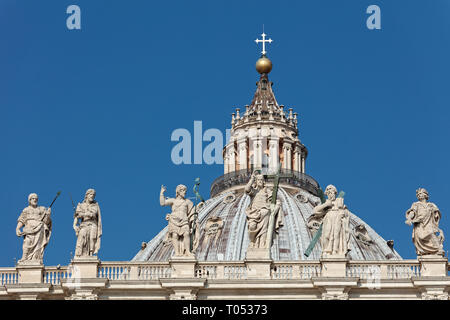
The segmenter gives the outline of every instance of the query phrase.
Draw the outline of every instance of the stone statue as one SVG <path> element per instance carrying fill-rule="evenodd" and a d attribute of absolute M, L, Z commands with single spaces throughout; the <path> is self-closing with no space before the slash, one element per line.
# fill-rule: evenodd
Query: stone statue
<path fill-rule="evenodd" d="M 18 237 L 24 236 L 23 247 L 23 256 L 18 262 L 19 264 L 33 261 L 42 264 L 43 258 L 44 250 L 48 243 L 51 235 L 52 223 L 50 216 L 51 212 L 51 208 L 46 208 L 42 206 L 38 206 L 38 195 L 32 192 L 28 197 L 29 206 L 23 210 L 18 219 L 18 223 L 16 229 L 16 233 Z M 20 229 L 23 227 L 22 232 Z"/>
<path fill-rule="evenodd" d="M 220 236 L 221 235 L 224 223 L 223 219 L 217 216 L 211 216 L 206 222 L 206 224 L 204 230 L 205 235 L 203 241 L 203 246 L 206 246 L 212 238 L 212 243 L 215 244 Z"/>
<path fill-rule="evenodd" d="M 444 237 L 442 230 L 439 227 L 439 223 L 441 216 L 441 214 L 438 208 L 434 203 L 428 202 L 429 196 L 428 192 L 423 188 L 419 188 L 416 192 L 416 196 L 419 201 L 413 203 L 410 209 L 407 210 L 405 223 L 413 226 L 412 240 L 415 246 L 417 255 L 419 256 L 426 255 L 444 255 L 443 245 Z"/>
<path fill-rule="evenodd" d="M 176 198 L 165 198 L 163 193 L 167 190 L 165 186 L 161 186 L 160 199 L 160 206 L 171 206 L 172 212 L 166 215 L 166 220 L 168 220 L 168 236 L 172 243 L 175 252 L 175 256 L 193 256 L 193 254 L 190 250 L 190 244 L 192 233 L 192 226 L 198 221 L 194 221 L 194 206 L 193 202 L 185 198 L 187 187 L 181 184 L 176 187 Z"/>
<path fill-rule="evenodd" d="M 75 253 L 75 257 L 85 257 L 97 255 L 100 248 L 100 242 L 102 234 L 102 227 L 100 207 L 95 199 L 96 191 L 93 189 L 88 189 L 85 194 L 85 197 L 82 203 L 78 203 L 74 216 L 73 227 L 77 236 L 77 239 Z"/>
<path fill-rule="evenodd" d="M 265 185 L 264 176 L 256 170 L 252 174 L 245 188 L 245 192 L 250 196 L 251 200 L 250 205 L 247 207 L 246 212 L 248 227 L 249 240 L 250 240 L 249 248 L 270 248 L 271 244 L 266 241 L 269 232 L 277 231 L 283 224 L 283 216 L 278 214 L 280 208 L 280 204 L 278 200 L 274 208 L 271 208 L 273 189 Z M 269 230 L 269 223 L 271 214 L 275 220 L 274 223 L 274 230 Z"/>
<path fill-rule="evenodd" d="M 356 239 L 363 244 L 368 245 L 374 244 L 373 243 L 373 241 L 369 235 L 369 234 L 366 228 L 363 224 L 359 224 L 361 225 L 357 225 L 354 229 L 354 234 Z"/>
<path fill-rule="evenodd" d="M 344 198 L 336 198 L 337 194 L 337 190 L 335 186 L 331 185 L 328 185 L 325 190 L 325 195 L 328 197 L 324 204 L 320 204 L 314 208 L 314 214 L 317 218 L 323 216 L 323 227 L 320 241 L 322 249 L 322 257 L 324 258 L 332 256 L 339 257 L 345 257 L 349 251 L 349 247 L 348 245 L 350 237 L 349 224 L 349 212 L 344 204 Z"/>

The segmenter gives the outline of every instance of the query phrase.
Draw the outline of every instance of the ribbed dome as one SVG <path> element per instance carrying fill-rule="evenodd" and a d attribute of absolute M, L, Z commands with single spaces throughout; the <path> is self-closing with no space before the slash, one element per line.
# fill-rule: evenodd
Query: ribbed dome
<path fill-rule="evenodd" d="M 213 198 L 206 201 L 205 205 L 199 210 L 200 236 L 196 256 L 199 261 L 236 261 L 245 259 L 248 245 L 248 237 L 246 215 L 245 210 L 250 202 L 250 198 L 241 189 L 220 194 Z M 304 255 L 313 235 L 307 224 L 308 218 L 312 215 L 314 206 L 320 202 L 319 198 L 302 189 L 297 189 L 281 187 L 278 192 L 278 198 L 281 202 L 281 212 L 284 216 L 284 225 L 279 229 L 279 233 L 275 237 L 271 251 L 273 260 L 319 260 L 321 251 L 319 242 L 307 258 Z M 377 260 L 402 259 L 395 250 L 390 248 L 385 240 L 381 237 L 369 226 L 355 215 L 351 213 L 350 224 L 351 233 L 349 259 L 354 260 Z M 167 226 L 153 239 L 147 244 L 146 248 L 137 253 L 132 261 L 166 261 L 171 257 L 173 250 L 170 240 L 166 242 Z"/>

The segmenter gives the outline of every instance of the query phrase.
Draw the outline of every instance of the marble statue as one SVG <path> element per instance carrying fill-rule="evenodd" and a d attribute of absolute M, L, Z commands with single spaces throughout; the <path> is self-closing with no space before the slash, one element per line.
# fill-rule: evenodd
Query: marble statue
<path fill-rule="evenodd" d="M 178 185 L 176 188 L 176 198 L 165 198 L 164 193 L 166 190 L 166 186 L 161 186 L 160 199 L 160 206 L 171 206 L 172 212 L 166 215 L 166 220 L 168 220 L 168 237 L 171 241 L 175 252 L 175 256 L 194 256 L 190 249 L 190 244 L 192 233 L 192 225 L 198 222 L 194 220 L 194 203 L 188 199 L 185 199 L 187 188 L 185 185 Z M 195 244 L 195 239 L 193 239 L 193 240 Z"/>
<path fill-rule="evenodd" d="M 252 173 L 249 181 L 245 187 L 245 192 L 250 196 L 251 200 L 250 204 L 246 209 L 246 214 L 248 226 L 248 232 L 250 243 L 248 248 L 270 248 L 271 244 L 267 243 L 268 232 L 273 232 L 273 230 L 269 230 L 270 215 L 275 219 L 273 227 L 276 232 L 283 224 L 282 215 L 277 214 L 280 208 L 280 204 L 279 200 L 273 209 L 271 206 L 273 188 L 266 186 L 264 176 L 256 170 Z"/>
<path fill-rule="evenodd" d="M 416 196 L 419 201 L 413 203 L 410 209 L 407 210 L 405 223 L 413 226 L 412 240 L 415 246 L 417 255 L 419 256 L 426 255 L 444 255 L 443 245 L 444 237 L 442 230 L 439 227 L 439 222 L 441 218 L 441 213 L 437 206 L 431 202 L 427 202 L 429 195 L 426 189 L 420 187 L 416 192 Z"/>
<path fill-rule="evenodd" d="M 328 197 L 324 204 L 320 204 L 314 208 L 314 214 L 317 218 L 323 216 L 323 227 L 320 241 L 322 249 L 322 257 L 325 258 L 333 256 L 336 257 L 346 257 L 349 250 L 349 245 L 348 245 L 350 237 L 349 222 L 349 212 L 347 208 L 344 204 L 344 198 L 336 198 L 337 194 L 337 190 L 335 186 L 331 185 L 328 185 L 325 190 L 325 195 Z"/>
<path fill-rule="evenodd" d="M 211 216 L 206 222 L 206 224 L 204 230 L 205 236 L 203 240 L 203 246 L 206 246 L 212 238 L 212 243 L 215 244 L 220 236 L 221 235 L 224 223 L 223 219 L 217 216 Z"/>
<path fill-rule="evenodd" d="M 51 235 L 52 223 L 50 216 L 51 212 L 51 208 L 46 208 L 42 206 L 38 206 L 38 195 L 32 192 L 28 197 L 28 204 L 30 205 L 23 210 L 18 219 L 18 223 L 16 229 L 16 235 L 19 237 L 24 236 L 23 245 L 23 257 L 17 262 L 20 263 L 33 262 L 42 263 L 44 250 L 48 243 Z M 22 232 L 20 229 L 23 227 Z"/>
<path fill-rule="evenodd" d="M 78 203 L 74 216 L 73 227 L 77 236 L 77 239 L 75 253 L 75 257 L 87 257 L 97 255 L 100 248 L 100 242 L 102 234 L 102 227 L 100 207 L 97 201 L 95 201 L 96 191 L 93 189 L 88 189 L 85 194 L 85 197 L 82 203 Z"/>

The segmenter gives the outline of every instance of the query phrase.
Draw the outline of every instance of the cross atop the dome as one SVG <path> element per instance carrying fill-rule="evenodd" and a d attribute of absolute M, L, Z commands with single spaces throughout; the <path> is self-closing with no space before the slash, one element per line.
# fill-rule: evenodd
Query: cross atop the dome
<path fill-rule="evenodd" d="M 273 40 L 269 38 L 270 39 L 265 40 L 266 35 L 263 30 L 263 33 L 261 34 L 262 38 L 262 40 L 260 39 L 256 39 L 255 41 L 257 44 L 261 42 L 262 44 L 262 50 L 261 54 L 265 56 L 267 52 L 266 53 L 265 46 L 266 41 L 267 43 L 271 43 Z"/>

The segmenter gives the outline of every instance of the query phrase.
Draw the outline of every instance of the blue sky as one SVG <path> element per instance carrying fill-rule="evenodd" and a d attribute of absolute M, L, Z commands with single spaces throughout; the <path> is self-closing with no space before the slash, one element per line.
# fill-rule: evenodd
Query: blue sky
<path fill-rule="evenodd" d="M 168 223 L 164 218 L 169 209 L 159 207 L 160 185 L 165 184 L 171 197 L 179 183 L 188 184 L 191 197 L 194 178 L 201 177 L 200 192 L 207 199 L 211 182 L 223 173 L 222 165 L 174 165 L 169 154 L 176 143 L 170 141 L 171 132 L 180 127 L 193 132 L 194 120 L 202 120 L 204 129 L 217 128 L 223 131 L 230 126 L 230 113 L 250 102 L 259 76 L 253 68 L 261 49 L 253 42 L 261 33 L 263 23 L 266 32 L 274 41 L 267 49 L 274 66 L 270 76 L 278 102 L 294 109 L 300 117 L 300 140 L 310 149 L 305 170 L 323 186 L 331 183 L 346 192 L 346 205 L 387 240 L 393 239 L 397 251 L 405 258 L 416 258 L 410 228 L 405 223 L 404 213 L 415 199 L 415 189 L 425 187 L 442 212 L 441 229 L 449 236 L 449 139 L 450 1 L 395 1 L 178 1 L 28 1 L 0 0 L 0 151 L 0 205 L 2 216 L 0 227 L 0 266 L 11 266 L 22 254 L 22 240 L 14 235 L 17 219 L 32 191 L 38 193 L 41 205 L 48 206 L 58 190 L 63 191 L 53 208 L 53 233 L 43 259 L 46 265 L 68 264 L 76 242 L 72 227 L 73 215 L 69 192 L 77 203 L 82 200 L 86 189 L 95 188 L 102 211 L 103 233 L 100 259 L 112 261 L 131 259 L 139 249 L 141 242 L 150 240 Z M 381 30 L 367 30 L 365 9 L 373 3 L 381 7 Z M 81 7 L 81 30 L 67 30 L 66 9 L 71 3 Z"/>

